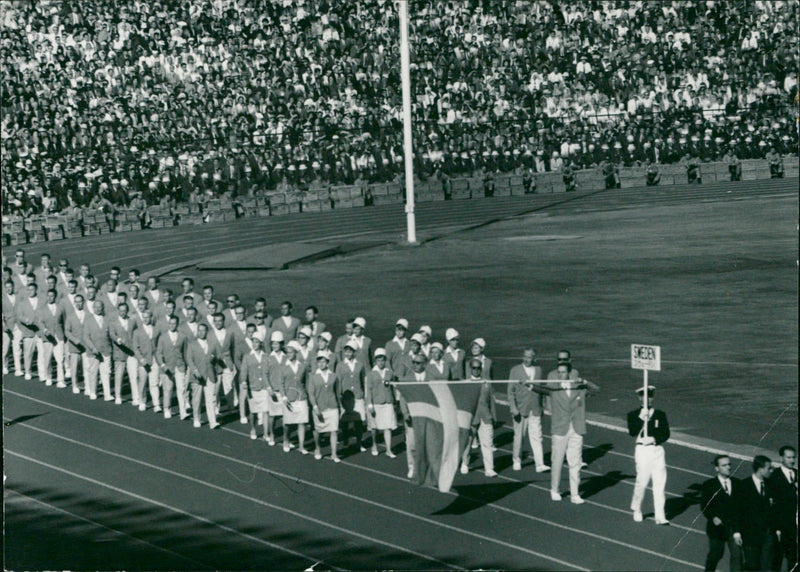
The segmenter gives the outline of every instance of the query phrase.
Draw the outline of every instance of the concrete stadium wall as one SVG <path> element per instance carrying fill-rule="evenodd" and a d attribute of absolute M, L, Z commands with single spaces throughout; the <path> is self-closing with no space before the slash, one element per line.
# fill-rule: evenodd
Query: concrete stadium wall
<path fill-rule="evenodd" d="M 146 213 L 122 209 L 112 217 L 107 213 L 87 211 L 79 218 L 69 218 L 62 215 L 4 219 L 2 234 L 3 246 L 67 239 L 75 237 L 139 230 L 146 226 L 153 228 L 222 222 L 239 218 L 274 216 L 302 212 L 315 212 L 365 206 L 364 191 L 369 188 L 374 205 L 397 204 L 405 201 L 403 189 L 399 183 L 382 183 L 365 186 L 344 185 L 293 193 L 275 193 L 237 199 L 223 198 L 209 201 L 202 213 L 197 203 L 180 204 L 173 209 L 157 206 L 149 206 Z M 450 200 L 461 200 L 485 197 L 483 177 L 467 177 L 450 179 Z M 523 177 L 518 174 L 503 174 L 494 176 L 494 196 L 512 196 L 524 194 Z M 446 200 L 441 180 L 429 179 L 415 182 L 415 200 L 420 203 Z M 598 168 L 575 171 L 578 192 L 585 192 L 604 189 L 604 177 Z M 535 174 L 537 194 L 566 192 L 560 171 Z M 658 165 L 661 180 L 658 187 L 688 184 L 685 166 L 680 164 Z M 730 181 L 728 164 L 723 162 L 700 163 L 700 171 L 703 183 Z M 767 160 L 742 160 L 742 181 L 771 178 Z M 620 187 L 627 188 L 645 185 L 646 171 L 645 167 L 619 168 Z M 797 156 L 785 156 L 784 160 L 785 178 L 797 179 L 800 174 L 800 162 Z"/>

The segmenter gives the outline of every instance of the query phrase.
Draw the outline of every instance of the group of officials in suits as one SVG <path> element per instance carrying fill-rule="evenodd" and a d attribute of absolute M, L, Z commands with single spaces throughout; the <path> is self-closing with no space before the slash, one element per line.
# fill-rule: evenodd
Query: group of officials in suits
<path fill-rule="evenodd" d="M 742 479 L 732 478 L 733 466 L 731 456 L 719 455 L 714 458 L 713 463 L 716 476 L 702 483 L 701 494 L 701 504 L 703 513 L 707 519 L 706 533 L 709 539 L 709 550 L 705 564 L 705 570 L 715 570 L 727 547 L 729 551 L 731 570 L 780 570 L 785 560 L 788 572 L 797 568 L 798 503 L 797 488 L 796 449 L 789 445 L 779 448 L 780 464 L 775 469 L 770 459 L 762 454 L 753 458 L 751 475 Z"/>
<path fill-rule="evenodd" d="M 223 405 L 238 413 L 241 424 L 250 423 L 250 438 L 256 439 L 261 425 L 263 439 L 274 446 L 276 419 L 283 421 L 283 450 L 306 454 L 306 430 L 312 427 L 315 458 L 322 459 L 321 434 L 329 435 L 331 459 L 338 463 L 338 432 L 355 439 L 355 447 L 365 452 L 364 429 L 372 433 L 371 454 L 378 455 L 378 435 L 383 435 L 386 455 L 393 458 L 391 435 L 401 418 L 405 436 L 409 479 L 414 475 L 415 438 L 412 419 L 396 382 L 447 380 L 493 380 L 493 366 L 483 338 L 473 339 L 466 352 L 454 327 L 445 331 L 445 344 L 432 341 L 432 329 L 424 324 L 411 336 L 407 319 L 397 319 L 392 340 L 374 350 L 362 316 L 349 320 L 335 342 L 313 305 L 306 308 L 303 321 L 292 315 L 292 303 L 283 301 L 278 318 L 267 314 L 266 300 L 260 297 L 249 314 L 236 295 L 226 296 L 224 308 L 209 284 L 196 293 L 192 278 L 184 278 L 179 295 L 161 289 L 157 276 L 142 282 L 138 270 L 131 270 L 124 282 L 117 266 L 101 286 L 91 274 L 89 265 L 83 263 L 76 274 L 63 259 L 55 267 L 45 253 L 36 269 L 26 261 L 23 250 L 17 250 L 14 261 L 3 267 L 3 375 L 8 374 L 11 360 L 16 374 L 32 380 L 34 354 L 39 380 L 89 396 L 121 404 L 125 377 L 130 387 L 132 405 L 146 411 L 149 397 L 154 411 L 171 419 L 175 400 L 179 417 L 201 428 L 203 408 L 210 428 L 217 429 Z M 783 447 L 780 468 L 772 472 L 768 457 L 755 457 L 752 477 L 739 481 L 731 478 L 731 457 L 719 456 L 713 461 L 717 476 L 703 484 L 703 512 L 708 518 L 709 552 L 705 568 L 713 571 L 728 545 L 733 569 L 778 569 L 784 556 L 793 567 L 797 559 L 797 490 L 794 447 Z M 587 397 L 600 389 L 580 376 L 567 350 L 558 351 L 556 367 L 545 376 L 530 346 L 509 374 L 508 401 L 513 423 L 512 470 L 522 470 L 522 443 L 527 433 L 537 473 L 551 471 L 551 499 L 560 501 L 561 469 L 565 458 L 569 467 L 570 501 L 582 505 L 579 488 Z M 634 521 L 642 521 L 641 505 L 647 485 L 652 479 L 656 524 L 668 524 L 664 510 L 666 466 L 662 444 L 670 437 L 665 413 L 652 407 L 655 388 L 650 386 L 645 405 L 627 415 L 629 432 L 636 440 L 637 478 L 631 505 Z M 471 448 L 479 448 L 485 475 L 494 478 L 494 425 L 497 418 L 492 387 L 484 382 L 473 418 L 473 441 L 462 458 L 461 473 L 469 472 Z M 549 407 L 552 419 L 552 469 L 544 463 L 542 414 Z"/>

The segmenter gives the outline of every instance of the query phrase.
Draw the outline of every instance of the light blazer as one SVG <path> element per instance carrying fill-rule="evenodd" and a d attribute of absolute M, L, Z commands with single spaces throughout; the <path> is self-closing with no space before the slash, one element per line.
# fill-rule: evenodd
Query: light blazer
<path fill-rule="evenodd" d="M 517 380 L 517 383 L 509 383 L 507 391 L 509 406 L 512 415 L 521 414 L 524 418 L 532 413 L 539 418 L 542 414 L 542 405 L 543 395 L 535 390 L 536 384 L 532 388 L 525 384 L 526 381 L 543 379 L 541 366 L 533 366 L 533 377 L 529 379 L 523 364 L 518 364 L 512 368 L 509 374 L 509 379 L 513 380 Z"/>
<path fill-rule="evenodd" d="M 2 318 L 3 328 L 9 331 L 12 331 L 17 322 L 16 313 L 16 308 L 21 298 L 16 294 L 14 294 L 14 301 L 12 302 L 10 297 L 4 290 L 2 296 Z"/>
<path fill-rule="evenodd" d="M 240 383 L 247 384 L 250 394 L 254 391 L 262 391 L 268 389 L 269 385 L 268 378 L 268 355 L 262 352 L 261 361 L 259 362 L 254 353 L 249 353 L 244 356 L 241 363 L 240 378 Z"/>
<path fill-rule="evenodd" d="M 395 372 L 399 371 L 401 361 L 403 356 L 409 354 L 411 343 L 408 338 L 404 338 L 405 342 L 402 347 L 394 338 L 385 344 L 385 350 L 387 354 L 387 365 Z"/>
<path fill-rule="evenodd" d="M 297 333 L 301 325 L 300 320 L 293 316 L 290 317 L 289 324 L 288 326 L 281 315 L 273 320 L 271 327 L 272 331 L 281 331 L 284 336 L 285 342 L 293 340 L 297 337 Z"/>
<path fill-rule="evenodd" d="M 123 326 L 118 315 L 116 315 L 109 319 L 109 334 L 111 338 L 113 346 L 112 357 L 114 361 L 125 361 L 129 357 L 134 356 L 134 351 L 133 334 L 137 327 L 137 321 L 129 316 L 127 320 L 127 327 Z"/>
<path fill-rule="evenodd" d="M 190 382 L 205 384 L 216 382 L 216 369 L 215 364 L 218 358 L 215 347 L 210 343 L 208 343 L 208 349 L 205 353 L 199 344 L 199 340 L 196 339 L 188 342 L 186 352 L 187 378 Z"/>
<path fill-rule="evenodd" d="M 293 401 L 300 401 L 308 398 L 306 384 L 309 378 L 309 373 L 301 362 L 296 373 L 288 366 L 286 360 L 283 365 L 278 369 L 279 381 L 279 385 L 277 389 L 285 396 Z"/>
<path fill-rule="evenodd" d="M 339 386 L 339 392 L 340 400 L 342 394 L 348 390 L 352 391 L 356 399 L 364 399 L 364 388 L 365 370 L 363 362 L 355 358 L 355 368 L 351 371 L 344 359 L 338 363 L 335 372 L 340 381 Z"/>
<path fill-rule="evenodd" d="M 170 338 L 168 330 L 159 334 L 156 346 L 156 361 L 160 367 L 173 371 L 186 371 L 186 360 L 185 356 L 188 340 L 183 332 L 179 330 L 176 333 L 176 340 L 174 344 Z"/>
<path fill-rule="evenodd" d="M 84 317 L 82 322 L 79 318 L 77 312 L 71 315 L 67 316 L 65 324 L 65 337 L 67 341 L 67 348 L 69 353 L 75 353 L 80 354 L 86 351 L 84 339 L 84 326 L 87 320 L 91 319 L 91 315 L 84 311 Z"/>
<path fill-rule="evenodd" d="M 112 353 L 112 344 L 109 332 L 109 316 L 102 316 L 103 325 L 99 325 L 98 318 L 87 313 L 83 328 L 83 334 L 84 342 L 88 352 L 96 354 L 98 353 L 104 356 L 110 357 Z"/>
<path fill-rule="evenodd" d="M 159 335 L 159 331 L 156 325 L 152 325 L 152 335 L 148 336 L 144 326 L 140 325 L 134 330 L 133 337 L 134 351 L 140 366 L 152 364 L 155 359 L 156 351 Z"/>
<path fill-rule="evenodd" d="M 463 349 L 459 348 L 456 351 L 456 355 L 454 358 L 445 347 L 444 357 L 443 359 L 450 369 L 451 380 L 460 380 L 465 378 L 465 359 L 466 355 Z"/>
<path fill-rule="evenodd" d="M 567 434 L 571 423 L 575 432 L 581 435 L 586 434 L 585 413 L 586 389 L 570 389 L 571 396 L 567 396 L 566 390 L 561 389 L 560 382 L 547 383 L 546 385 L 549 390 L 552 416 L 551 425 L 551 434 L 562 436 Z"/>
<path fill-rule="evenodd" d="M 38 308 L 45 303 L 44 299 L 37 295 L 36 299 L 38 300 L 36 309 L 34 309 L 30 298 L 24 298 L 18 299 L 15 308 L 15 313 L 18 326 L 24 338 L 28 338 L 33 337 L 38 334 L 39 329 L 38 318 Z"/>
<path fill-rule="evenodd" d="M 52 343 L 56 342 L 60 342 L 64 340 L 64 314 L 62 308 L 57 304 L 55 304 L 55 312 L 51 311 L 47 303 L 40 303 L 37 310 L 38 323 L 41 337 L 45 340 L 48 335 L 53 339 L 47 340 Z"/>
<path fill-rule="evenodd" d="M 219 341 L 214 326 L 210 326 L 207 335 L 207 342 L 214 347 L 217 359 L 216 363 L 217 373 L 221 373 L 225 369 L 233 370 L 235 366 L 234 361 L 234 334 L 230 327 L 224 327 L 225 333 L 222 342 Z"/>

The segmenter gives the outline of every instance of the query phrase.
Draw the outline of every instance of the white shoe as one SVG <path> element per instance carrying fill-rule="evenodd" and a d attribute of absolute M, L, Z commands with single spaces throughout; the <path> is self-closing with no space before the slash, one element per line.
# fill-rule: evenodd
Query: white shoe
<path fill-rule="evenodd" d="M 81 392 L 80 388 L 77 386 L 73 386 L 72 392 L 74 393 L 72 394 L 80 394 Z"/>
<path fill-rule="evenodd" d="M 66 383 L 62 381 L 63 382 L 58 382 L 56 387 L 60 389 L 66 388 L 67 387 Z"/>
<path fill-rule="evenodd" d="M 386 456 L 393 459 L 397 457 L 391 450 L 390 450 L 386 452 Z"/>
<path fill-rule="evenodd" d="M 164 418 L 167 419 L 171 419 L 172 415 L 171 411 L 169 409 L 165 409 L 167 410 L 164 410 Z"/>
<path fill-rule="evenodd" d="M 121 398 L 118 397 L 114 399 L 116 405 L 121 405 L 122 403 L 122 402 Z"/>
<path fill-rule="evenodd" d="M 338 463 L 342 462 L 341 461 L 341 459 L 337 456 L 332 456 L 332 458 L 333 462 Z"/>
<path fill-rule="evenodd" d="M 250 439 L 252 440 L 256 440 L 257 438 L 257 434 L 255 429 L 251 429 L 250 434 Z"/>
<path fill-rule="evenodd" d="M 462 463 L 460 467 L 460 473 L 463 474 L 468 474 L 469 470 L 468 466 L 466 464 Z"/>
<path fill-rule="evenodd" d="M 209 426 L 210 429 L 214 430 L 220 427 L 220 425 L 219 423 L 215 423 L 212 425 L 211 423 Z"/>
<path fill-rule="evenodd" d="M 289 453 L 291 450 L 291 449 L 288 444 L 284 444 L 283 446 L 283 450 L 285 453 Z"/>
<path fill-rule="evenodd" d="M 110 396 L 104 396 L 104 401 L 108 402 L 110 401 L 114 401 L 114 397 Z"/>
<path fill-rule="evenodd" d="M 96 394 L 90 394 L 89 396 L 90 400 L 97 400 L 97 398 L 98 398 Z"/>
<path fill-rule="evenodd" d="M 550 467 L 546 465 L 536 466 L 536 471 L 537 473 L 541 473 L 550 471 Z"/>
<path fill-rule="evenodd" d="M 307 449 L 303 448 L 300 448 L 299 451 L 302 455 L 307 455 L 310 453 Z"/>
<path fill-rule="evenodd" d="M 194 420 L 193 423 L 193 427 L 196 428 L 200 428 L 201 426 L 201 425 L 200 421 Z"/>
<path fill-rule="evenodd" d="M 561 501 L 562 499 L 561 495 L 559 492 L 555 491 L 550 491 L 551 500 L 556 501 Z"/>
<path fill-rule="evenodd" d="M 131 404 L 133 407 L 137 407 L 141 404 L 140 403 L 139 401 L 134 399 L 135 400 L 132 400 Z"/>
<path fill-rule="evenodd" d="M 495 477 L 497 476 L 497 472 L 494 472 L 496 471 L 490 469 L 485 471 L 485 476 L 490 478 Z"/>
<path fill-rule="evenodd" d="M 634 510 L 633 513 L 633 520 L 636 522 L 642 522 L 643 520 L 643 515 L 641 511 Z"/>
<path fill-rule="evenodd" d="M 583 504 L 586 502 L 582 497 L 578 496 L 571 496 L 570 501 L 574 504 L 578 505 Z"/>
<path fill-rule="evenodd" d="M 316 460 L 320 460 L 322 459 L 322 455 L 320 451 L 315 451 L 314 453 L 314 457 Z"/>
<path fill-rule="evenodd" d="M 240 417 L 240 423 L 243 424 L 247 424 L 248 422 L 247 417 Z"/>
<path fill-rule="evenodd" d="M 414 474 L 414 467 L 410 467 L 407 474 L 407 478 L 409 479 L 413 478 Z"/>
<path fill-rule="evenodd" d="M 670 523 L 668 520 L 664 519 L 656 519 L 655 522 L 656 525 L 665 526 L 670 525 Z"/>
<path fill-rule="evenodd" d="M 26 380 L 32 380 L 32 376 L 31 373 L 25 373 L 24 378 Z"/>
<path fill-rule="evenodd" d="M 158 413 L 162 411 L 162 408 L 158 405 L 157 404 L 154 408 L 154 413 Z"/>
<path fill-rule="evenodd" d="M 371 450 L 372 457 L 373 456 L 378 456 L 379 454 L 378 449 L 375 447 L 374 446 Z"/>
<path fill-rule="evenodd" d="M 146 409 L 146 404 L 144 403 L 139 403 L 138 406 L 139 411 L 145 411 Z"/>
<path fill-rule="evenodd" d="M 513 461 L 513 467 L 512 467 L 514 471 L 521 471 L 521 462 L 517 460 Z"/>
<path fill-rule="evenodd" d="M 52 386 L 53 383 L 52 380 L 45 380 L 45 385 L 48 386 Z"/>
<path fill-rule="evenodd" d="M 6 376 L 9 375 L 9 369 L 3 366 L 2 375 Z"/>

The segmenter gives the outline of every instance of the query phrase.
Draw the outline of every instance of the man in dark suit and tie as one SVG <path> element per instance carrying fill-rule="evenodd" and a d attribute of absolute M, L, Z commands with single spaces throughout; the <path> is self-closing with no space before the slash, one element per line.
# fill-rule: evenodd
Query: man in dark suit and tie
<path fill-rule="evenodd" d="M 734 529 L 734 538 L 737 543 L 741 543 L 744 556 L 744 566 L 746 570 L 769 570 L 772 564 L 773 539 L 772 512 L 772 501 L 766 482 L 772 470 L 770 458 L 762 455 L 757 455 L 752 462 L 753 472 L 750 478 L 743 479 L 736 500 L 738 508 L 736 525 Z"/>
<path fill-rule="evenodd" d="M 730 571 L 735 572 L 741 571 L 741 549 L 733 537 L 734 528 L 737 515 L 736 499 L 740 493 L 741 482 L 731 477 L 732 465 L 730 457 L 726 455 L 717 455 L 713 460 L 716 476 L 704 482 L 701 487 L 701 509 L 707 520 L 706 533 L 709 539 L 709 550 L 705 564 L 705 570 L 713 572 L 724 554 L 726 543 L 730 554 Z"/>
<path fill-rule="evenodd" d="M 786 445 L 779 449 L 781 460 L 780 466 L 774 470 L 767 480 L 767 488 L 773 501 L 772 512 L 777 543 L 773 555 L 772 570 L 780 570 L 784 556 L 787 561 L 787 570 L 794 570 L 797 564 L 797 533 L 798 499 L 796 461 L 796 451 L 794 447 Z"/>

